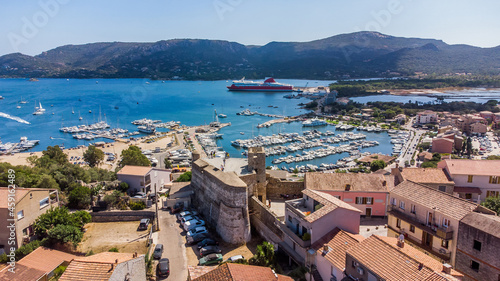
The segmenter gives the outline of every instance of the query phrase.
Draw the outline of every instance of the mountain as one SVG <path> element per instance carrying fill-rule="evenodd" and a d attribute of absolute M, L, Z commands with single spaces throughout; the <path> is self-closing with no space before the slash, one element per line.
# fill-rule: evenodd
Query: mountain
<path fill-rule="evenodd" d="M 129 43 L 117 42 L 62 46 L 48 51 L 36 56 L 29 56 L 18 53 L 0 56 L 0 77 L 9 77 L 119 78 L 188 79 L 198 79 L 202 80 L 236 78 L 262 78 L 268 76 L 283 78 L 333 79 L 345 77 L 383 77 L 397 75 L 411 75 L 417 72 L 442 74 L 451 73 L 500 74 L 500 47 L 490 48 L 482 48 L 465 45 L 449 45 L 440 40 L 396 37 L 374 32 L 356 32 L 308 42 L 271 42 L 263 46 L 246 46 L 238 43 L 218 40 L 184 39 L 165 40 L 153 43 Z"/>

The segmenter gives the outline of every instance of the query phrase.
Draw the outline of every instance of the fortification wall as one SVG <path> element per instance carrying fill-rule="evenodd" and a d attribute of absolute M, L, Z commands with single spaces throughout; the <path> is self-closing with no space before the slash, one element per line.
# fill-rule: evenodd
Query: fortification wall
<path fill-rule="evenodd" d="M 254 196 L 249 199 L 249 203 L 251 212 L 251 221 L 252 225 L 261 236 L 267 240 L 277 244 L 283 241 L 284 235 L 282 231 L 279 226 L 279 222 L 275 214 Z"/>
<path fill-rule="evenodd" d="M 193 163 L 191 184 L 194 191 L 194 205 L 205 218 L 208 224 L 216 230 L 223 240 L 229 243 L 236 244 L 246 242 L 250 240 L 250 222 L 248 212 L 248 195 L 247 186 L 235 173 L 227 172 L 223 172 L 200 159 Z"/>
<path fill-rule="evenodd" d="M 271 177 L 267 177 L 267 189 L 266 187 L 267 194 L 267 198 L 272 200 L 275 199 L 280 199 L 280 194 L 287 194 L 291 196 L 294 194 L 302 195 L 301 191 L 305 189 L 304 182 L 294 181 L 282 181 L 279 179 Z"/>

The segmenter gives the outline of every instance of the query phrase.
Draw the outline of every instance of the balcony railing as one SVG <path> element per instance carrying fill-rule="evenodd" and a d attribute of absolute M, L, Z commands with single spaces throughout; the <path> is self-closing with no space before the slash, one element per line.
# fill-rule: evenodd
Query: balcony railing
<path fill-rule="evenodd" d="M 295 242 L 303 248 L 307 248 L 311 246 L 311 240 L 305 241 L 300 237 L 293 231 L 286 226 L 286 224 L 281 222 L 280 225 L 280 227 L 284 233 L 288 236 Z"/>
<path fill-rule="evenodd" d="M 290 200 L 285 202 L 286 208 L 296 215 L 301 219 L 306 217 L 306 214 L 303 212 L 307 211 L 305 208 L 304 203 L 304 199 L 296 199 L 294 200 Z"/>
<path fill-rule="evenodd" d="M 396 206 L 388 205 L 388 213 L 393 215 L 398 218 L 411 224 L 437 237 L 445 240 L 449 240 L 453 239 L 453 229 L 450 227 L 444 228 L 446 227 L 439 227 L 436 225 L 429 225 L 424 222 L 417 219 L 416 214 L 410 215 L 400 211 Z"/>

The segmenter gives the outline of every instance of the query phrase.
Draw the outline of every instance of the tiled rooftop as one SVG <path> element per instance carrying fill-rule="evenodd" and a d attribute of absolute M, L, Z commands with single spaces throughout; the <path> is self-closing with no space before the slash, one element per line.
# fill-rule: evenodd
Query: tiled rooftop
<path fill-rule="evenodd" d="M 126 175 L 141 176 L 145 176 L 151 169 L 151 167 L 139 166 L 135 166 L 127 165 L 125 166 L 116 173 L 119 175 Z"/>
<path fill-rule="evenodd" d="M 346 261 L 346 250 L 355 245 L 359 244 L 360 241 L 364 240 L 363 236 L 351 234 L 345 231 L 338 228 L 336 228 L 321 238 L 312 245 L 312 248 L 316 250 L 318 256 L 322 256 L 326 259 L 332 264 L 336 267 L 341 269 L 345 267 Z M 324 252 L 323 245 L 327 245 L 329 248 L 328 252 Z"/>
<path fill-rule="evenodd" d="M 313 222 L 338 208 L 342 208 L 362 213 L 361 211 L 354 207 L 338 199 L 331 195 L 322 192 L 309 189 L 306 189 L 301 192 L 323 205 L 321 208 L 313 212 L 309 215 L 305 217 L 305 220 L 309 222 Z"/>
<path fill-rule="evenodd" d="M 499 216 L 483 214 L 479 213 L 470 213 L 463 218 L 460 222 L 461 223 L 471 226 L 480 230 L 495 237 L 500 238 L 500 218 Z"/>
<path fill-rule="evenodd" d="M 357 245 L 347 249 L 347 254 L 351 256 L 370 271 L 385 280 L 440 280 L 442 279 L 427 279 L 425 278 L 436 277 L 434 272 L 439 272 L 443 269 L 440 262 L 435 260 L 407 244 L 402 248 L 396 245 L 397 239 L 374 235 L 364 240 Z M 442 274 L 447 279 L 442 280 L 459 280 L 453 276 Z M 451 271 L 456 276 L 462 276 L 459 272 Z M 423 264 L 422 268 L 418 268 L 421 262 Z"/>
<path fill-rule="evenodd" d="M 471 175 L 500 176 L 500 160 L 480 160 L 458 159 L 447 159 L 442 161 L 438 165 L 438 167 L 444 166 L 446 164 L 451 175 Z"/>
<path fill-rule="evenodd" d="M 405 180 L 409 180 L 420 183 L 448 184 L 455 184 L 451 179 L 449 179 L 443 169 L 437 168 L 404 168 L 401 173 Z"/>
<path fill-rule="evenodd" d="M 357 192 L 388 192 L 394 185 L 394 178 L 391 176 L 386 176 L 379 174 L 343 173 L 306 173 L 304 182 L 307 189 L 335 191 L 345 191 L 346 185 L 350 185 L 350 191 Z"/>
<path fill-rule="evenodd" d="M 199 277 L 191 280 L 196 281 L 211 281 L 215 280 L 220 281 L 278 281 L 293 281 L 293 279 L 287 276 L 275 274 L 270 267 L 264 267 L 231 263 L 225 263 L 205 274 Z"/>
<path fill-rule="evenodd" d="M 463 199 L 458 198 L 450 194 L 407 180 L 404 181 L 391 190 L 391 197 L 394 195 L 400 196 L 406 200 L 414 202 L 430 209 L 434 209 L 438 212 L 448 217 L 458 220 L 462 219 L 466 215 L 478 208 L 478 205 Z"/>

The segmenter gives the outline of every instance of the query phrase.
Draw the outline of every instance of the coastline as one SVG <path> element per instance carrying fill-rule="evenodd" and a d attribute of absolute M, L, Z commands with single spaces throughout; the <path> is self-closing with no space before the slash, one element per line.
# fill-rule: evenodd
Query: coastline
<path fill-rule="evenodd" d="M 479 90 L 487 92 L 488 91 L 500 91 L 500 88 L 491 88 L 469 87 L 443 87 L 445 88 L 425 89 L 402 89 L 388 90 L 390 95 L 406 96 L 409 95 L 418 95 L 432 97 L 436 95 L 443 94 L 447 94 L 447 92 L 454 91 L 462 92 L 463 91 L 474 90 L 478 91 Z"/>

